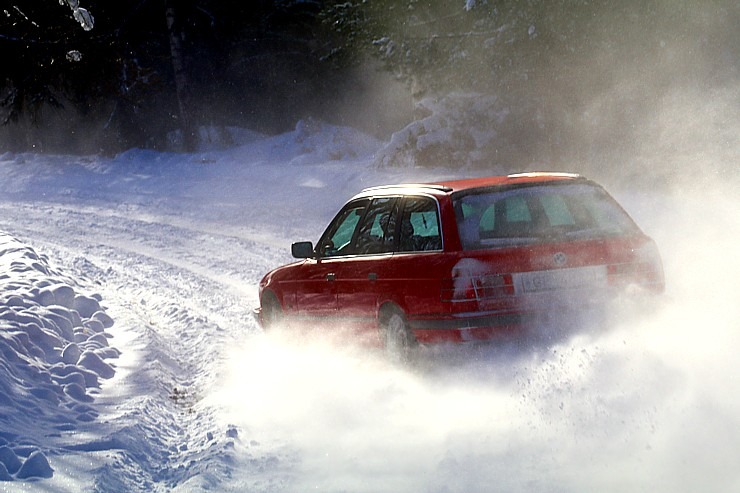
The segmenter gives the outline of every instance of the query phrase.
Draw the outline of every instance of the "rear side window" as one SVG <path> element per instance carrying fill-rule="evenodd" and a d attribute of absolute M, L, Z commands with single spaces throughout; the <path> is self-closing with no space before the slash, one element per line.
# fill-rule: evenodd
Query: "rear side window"
<path fill-rule="evenodd" d="M 566 241 L 573 239 L 633 234 L 637 229 L 634 223 L 615 201 L 600 187 L 587 184 L 569 184 L 565 185 L 546 185 L 530 186 L 500 191 L 488 189 L 463 195 L 453 198 L 463 248 L 467 250 L 525 243 L 549 241 Z"/>
<path fill-rule="evenodd" d="M 432 199 L 425 197 L 406 197 L 400 227 L 400 239 L 398 252 L 432 251 L 442 249 L 442 240 L 440 232 L 437 203 Z"/>

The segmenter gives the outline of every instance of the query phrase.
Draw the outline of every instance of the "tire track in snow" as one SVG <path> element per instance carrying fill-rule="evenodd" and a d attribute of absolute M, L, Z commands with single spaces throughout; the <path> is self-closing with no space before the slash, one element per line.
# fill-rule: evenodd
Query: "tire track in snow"
<path fill-rule="evenodd" d="M 286 254 L 273 246 L 281 242 L 269 232 L 259 232 L 243 229 L 237 234 L 226 234 L 221 230 L 206 223 L 196 223 L 172 216 L 157 217 L 147 213 L 128 216 L 117 211 L 89 207 L 73 207 L 56 204 L 37 205 L 20 203 L 0 204 L 3 217 L 9 224 L 4 227 L 15 234 L 25 234 L 39 242 L 68 246 L 73 245 L 85 253 L 94 256 L 99 247 L 108 247 L 114 251 L 122 251 L 160 261 L 249 295 L 254 295 L 253 287 L 265 271 L 286 259 Z M 54 232 L 60 241 L 55 241 L 47 236 L 49 232 Z M 194 251 L 204 252 L 202 256 L 193 256 Z M 255 270 L 254 264 L 261 265 Z"/>

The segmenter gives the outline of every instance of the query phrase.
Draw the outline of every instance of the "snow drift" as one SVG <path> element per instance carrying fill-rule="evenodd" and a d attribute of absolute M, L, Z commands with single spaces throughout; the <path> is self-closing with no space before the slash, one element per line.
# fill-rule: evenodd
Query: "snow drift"
<path fill-rule="evenodd" d="M 36 429 L 36 437 L 74 431 L 79 423 L 95 420 L 99 413 L 91 404 L 99 390 L 101 379 L 109 379 L 116 373 L 109 361 L 119 356 L 118 350 L 110 346 L 108 329 L 113 325 L 113 319 L 101 308 L 99 295 L 80 292 L 74 281 L 50 266 L 47 258 L 11 236 L 0 231 L 0 370 L 0 402 L 2 430 L 0 434 L 0 480 L 47 478 L 54 474 L 45 453 L 45 444 L 8 430 Z"/>

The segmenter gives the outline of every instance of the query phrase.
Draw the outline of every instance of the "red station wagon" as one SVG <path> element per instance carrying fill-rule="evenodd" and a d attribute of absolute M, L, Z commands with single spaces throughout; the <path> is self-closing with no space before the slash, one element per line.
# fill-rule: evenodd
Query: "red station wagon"
<path fill-rule="evenodd" d="M 417 344 L 487 340 L 503 332 L 509 332 L 542 314 L 566 305 L 582 306 L 631 284 L 656 293 L 664 290 L 662 263 L 655 244 L 601 186 L 580 176 L 562 173 L 525 173 L 438 183 L 394 185 L 366 189 L 349 200 L 331 222 L 315 247 L 310 241 L 292 244 L 292 256 L 303 260 L 273 270 L 262 279 L 259 288 L 260 303 L 259 318 L 265 329 L 282 322 L 325 326 L 369 331 L 395 356 L 405 360 Z"/>

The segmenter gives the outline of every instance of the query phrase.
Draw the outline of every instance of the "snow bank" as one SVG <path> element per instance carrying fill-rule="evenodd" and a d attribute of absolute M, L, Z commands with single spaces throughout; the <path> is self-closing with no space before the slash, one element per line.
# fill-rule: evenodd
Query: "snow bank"
<path fill-rule="evenodd" d="M 119 351 L 109 345 L 107 329 L 113 325 L 113 319 L 105 313 L 99 296 L 83 294 L 73 281 L 51 266 L 47 258 L 7 233 L 0 232 L 0 425 L 4 431 L 0 432 L 0 482 L 52 477 L 53 470 L 44 447 L 44 437 L 74 430 L 80 423 L 95 420 L 98 412 L 90 404 L 99 388 L 101 379 L 111 378 L 116 372 L 110 360 L 118 357 Z"/>

